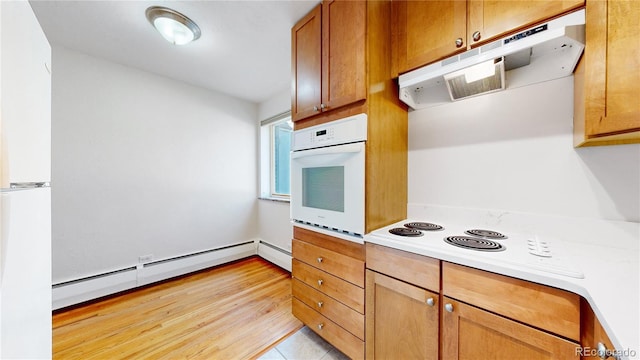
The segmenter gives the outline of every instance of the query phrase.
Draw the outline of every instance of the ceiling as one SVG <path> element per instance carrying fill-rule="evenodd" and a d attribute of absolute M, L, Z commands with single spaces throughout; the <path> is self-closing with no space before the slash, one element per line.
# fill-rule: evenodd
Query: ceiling
<path fill-rule="evenodd" d="M 59 45 L 97 57 L 157 74 L 256 103 L 262 102 L 290 87 L 291 39 L 290 30 L 294 23 L 320 2 L 317 0 L 302 0 L 280 1 L 267 0 L 253 1 L 222 1 L 218 0 L 200 1 L 135 1 L 127 0 L 105 1 L 93 1 L 31 0 L 31 5 L 50 43 L 54 46 Z M 183 46 L 177 46 L 166 42 L 146 19 L 144 10 L 155 5 L 169 7 L 189 17 L 201 28 L 202 34 L 199 40 Z"/>

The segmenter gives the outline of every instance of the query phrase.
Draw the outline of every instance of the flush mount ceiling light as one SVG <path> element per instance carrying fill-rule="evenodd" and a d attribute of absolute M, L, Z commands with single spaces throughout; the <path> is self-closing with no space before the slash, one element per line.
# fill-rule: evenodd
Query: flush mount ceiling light
<path fill-rule="evenodd" d="M 183 45 L 198 39 L 201 33 L 200 28 L 191 19 L 176 11 L 165 7 L 153 6 L 146 9 L 146 16 L 149 21 L 168 42 L 177 45 Z"/>

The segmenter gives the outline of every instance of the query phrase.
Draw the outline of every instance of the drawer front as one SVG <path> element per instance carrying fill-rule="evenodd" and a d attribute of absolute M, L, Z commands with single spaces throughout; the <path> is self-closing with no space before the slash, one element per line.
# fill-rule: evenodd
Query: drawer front
<path fill-rule="evenodd" d="M 361 314 L 323 293 L 316 290 L 296 279 L 292 279 L 292 290 L 293 296 L 324 316 L 336 323 L 364 341 L 364 315 Z"/>
<path fill-rule="evenodd" d="M 364 262 L 328 249 L 321 247 L 295 239 L 292 240 L 292 251 L 293 257 L 315 267 L 344 279 L 360 287 L 364 287 Z"/>
<path fill-rule="evenodd" d="M 308 265 L 296 259 L 292 259 L 292 276 L 297 279 L 305 283 L 315 289 L 339 301 L 362 314 L 364 314 L 364 289 L 323 271 Z"/>
<path fill-rule="evenodd" d="M 439 292 L 440 288 L 440 261 L 436 259 L 408 252 L 374 244 L 366 243 L 366 266 L 370 269 L 390 276 L 432 291 Z"/>
<path fill-rule="evenodd" d="M 504 316 L 554 333 L 576 341 L 580 341 L 580 297 L 572 293 L 543 285 L 454 264 L 443 262 L 442 268 L 443 284 L 442 291 L 443 295 L 465 302 Z"/>
<path fill-rule="evenodd" d="M 364 359 L 364 354 L 365 346 L 363 341 L 314 310 L 296 298 L 292 298 L 292 311 L 294 315 L 311 329 L 338 349 L 352 359 Z"/>

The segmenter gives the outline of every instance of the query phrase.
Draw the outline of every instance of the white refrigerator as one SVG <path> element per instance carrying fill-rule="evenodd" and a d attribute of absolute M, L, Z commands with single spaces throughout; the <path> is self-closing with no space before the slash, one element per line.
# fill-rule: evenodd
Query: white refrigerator
<path fill-rule="evenodd" d="M 0 359 L 46 359 L 52 357 L 51 298 L 51 190 L 50 186 L 51 160 L 51 48 L 28 2 L 24 1 L 0 1 L 0 274 Z"/>

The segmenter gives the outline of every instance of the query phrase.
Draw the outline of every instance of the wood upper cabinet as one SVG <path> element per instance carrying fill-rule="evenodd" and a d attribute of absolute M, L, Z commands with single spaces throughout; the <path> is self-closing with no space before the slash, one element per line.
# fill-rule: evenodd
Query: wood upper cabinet
<path fill-rule="evenodd" d="M 401 0 L 392 2 L 392 31 L 393 47 L 392 60 L 394 69 L 399 73 L 403 73 L 429 63 L 466 50 L 466 1 L 409 1 Z"/>
<path fill-rule="evenodd" d="M 568 0 L 564 1 L 552 0 L 529 1 L 499 0 L 475 0 L 411 1 L 401 0 L 394 3 L 393 14 L 393 38 L 395 42 L 393 57 L 393 72 L 397 75 L 486 43 L 508 34 L 534 25 L 584 5 L 584 0 Z"/>
<path fill-rule="evenodd" d="M 471 47 L 481 44 L 507 34 L 515 30 L 529 27 L 584 5 L 584 0 L 541 0 L 537 1 L 519 0 L 468 0 L 468 26 L 467 37 Z"/>
<path fill-rule="evenodd" d="M 499 359 L 580 359 L 576 350 L 578 344 L 565 339 L 467 304 L 447 297 L 443 297 L 441 310 L 442 314 L 441 358 L 449 360 L 478 359 L 494 360 Z"/>
<path fill-rule="evenodd" d="M 640 34 L 636 20 L 640 17 L 640 1 L 617 1 L 587 0 L 586 11 L 586 46 L 585 51 L 574 76 L 574 146 L 605 145 L 624 143 L 640 143 L 640 103 L 639 98 L 640 86 Z"/>
<path fill-rule="evenodd" d="M 297 23 L 292 29 L 292 76 L 293 80 L 292 99 L 292 120 L 296 121 L 350 104 L 366 98 L 366 48 L 365 44 L 366 24 L 366 1 L 331 0 L 325 1 Z"/>
<path fill-rule="evenodd" d="M 322 5 L 318 5 L 316 8 L 300 20 L 296 24 L 292 29 L 292 77 L 293 81 L 292 98 L 292 116 L 294 121 L 317 113 L 317 108 L 322 101 L 321 87 L 322 71 L 321 65 L 322 57 L 322 15 Z"/>

